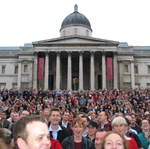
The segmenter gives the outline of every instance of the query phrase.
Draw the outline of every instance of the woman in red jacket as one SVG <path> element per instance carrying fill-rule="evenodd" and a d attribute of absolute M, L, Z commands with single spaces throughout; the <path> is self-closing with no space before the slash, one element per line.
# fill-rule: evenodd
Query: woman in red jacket
<path fill-rule="evenodd" d="M 61 145 L 58 140 L 56 140 L 52 138 L 50 138 L 51 144 L 51 149 L 63 149 Z"/>

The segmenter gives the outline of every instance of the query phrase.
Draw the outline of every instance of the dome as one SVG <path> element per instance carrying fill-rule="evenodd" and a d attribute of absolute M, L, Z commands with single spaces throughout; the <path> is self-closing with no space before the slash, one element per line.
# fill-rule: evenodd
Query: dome
<path fill-rule="evenodd" d="M 79 6 L 75 5 L 74 10 L 74 12 L 70 14 L 63 20 L 60 31 L 63 29 L 67 27 L 74 26 L 82 26 L 87 28 L 92 31 L 90 23 L 88 19 L 82 14 L 78 12 L 78 7 Z"/>

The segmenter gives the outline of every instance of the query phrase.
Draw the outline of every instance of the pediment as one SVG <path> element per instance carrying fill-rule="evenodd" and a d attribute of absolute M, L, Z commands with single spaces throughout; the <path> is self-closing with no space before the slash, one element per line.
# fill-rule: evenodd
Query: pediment
<path fill-rule="evenodd" d="M 33 46 L 35 47 L 42 46 L 56 46 L 71 45 L 82 45 L 80 46 L 85 45 L 83 46 L 87 45 L 91 45 L 95 46 L 93 45 L 98 46 L 103 45 L 108 46 L 106 45 L 111 46 L 109 45 L 113 46 L 117 46 L 119 43 L 119 42 L 108 40 L 96 38 L 91 37 L 79 36 L 69 36 L 67 37 L 63 37 L 57 38 L 46 40 L 39 41 L 35 42 L 33 42 Z"/>

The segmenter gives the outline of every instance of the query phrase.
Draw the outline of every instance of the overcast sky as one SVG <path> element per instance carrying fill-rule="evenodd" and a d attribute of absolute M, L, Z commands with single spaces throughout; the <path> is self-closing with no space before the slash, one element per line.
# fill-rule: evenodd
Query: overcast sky
<path fill-rule="evenodd" d="M 150 0 L 0 0 L 0 47 L 5 46 L 22 46 L 26 43 L 30 43 L 34 41 L 49 39 L 58 37 L 60 36 L 59 32 L 63 19 L 68 15 L 74 11 L 74 5 L 77 4 L 78 6 L 78 11 L 86 16 L 89 20 L 93 31 L 92 36 L 98 38 L 106 39 L 111 40 L 122 42 L 126 42 L 130 45 L 136 46 L 137 45 L 146 46 L 150 46 Z"/>

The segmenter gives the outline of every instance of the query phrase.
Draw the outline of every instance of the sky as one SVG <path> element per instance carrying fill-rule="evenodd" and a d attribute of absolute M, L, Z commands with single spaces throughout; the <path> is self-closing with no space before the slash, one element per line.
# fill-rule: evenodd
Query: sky
<path fill-rule="evenodd" d="M 77 4 L 78 6 L 78 11 L 86 16 L 89 20 L 93 31 L 92 36 L 93 37 L 110 40 L 122 42 L 126 42 L 132 46 L 150 46 L 150 0 L 0 0 L 0 47 L 17 46 L 22 46 L 26 43 L 31 43 L 35 41 L 43 40 L 60 37 L 59 31 L 61 26 L 61 24 L 65 17 L 74 11 L 74 5 Z"/>

